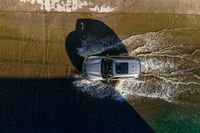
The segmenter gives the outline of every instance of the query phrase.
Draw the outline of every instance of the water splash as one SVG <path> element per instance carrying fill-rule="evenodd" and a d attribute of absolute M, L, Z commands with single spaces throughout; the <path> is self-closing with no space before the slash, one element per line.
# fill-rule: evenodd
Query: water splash
<path fill-rule="evenodd" d="M 94 12 L 101 12 L 105 13 L 107 12 L 111 12 L 115 9 L 111 7 L 104 4 L 102 5 L 95 5 L 93 2 L 89 1 L 89 2 L 84 0 L 19 0 L 24 3 L 28 3 L 34 5 L 34 4 L 39 5 L 41 10 L 44 10 L 50 12 L 50 11 L 63 12 L 73 12 L 84 8 L 85 6 L 85 9 Z"/>
<path fill-rule="evenodd" d="M 200 73 L 200 41 L 197 39 L 200 38 L 200 28 L 176 28 L 178 29 L 164 30 L 156 32 L 150 32 L 143 34 L 137 35 L 133 35 L 122 41 L 122 42 L 127 49 L 129 55 L 139 58 L 141 62 L 142 70 L 141 68 L 142 77 L 138 79 L 124 80 L 120 81 L 114 89 L 122 95 L 123 97 L 128 98 L 135 95 L 144 97 L 159 98 L 169 101 L 180 99 L 188 100 L 190 96 L 191 97 L 200 95 L 200 79 L 199 81 Z M 86 47 L 79 48 L 79 52 L 81 56 L 86 56 L 103 52 L 105 50 L 115 48 L 117 47 L 120 48 L 118 43 L 112 44 L 104 44 L 102 39 L 97 46 L 90 45 L 90 43 L 84 42 L 82 43 L 87 43 Z M 96 89 L 106 90 L 101 82 L 91 82 L 88 84 L 84 84 L 85 88 L 95 85 Z M 79 80 L 78 83 L 85 82 L 84 80 Z M 92 42 L 90 38 L 87 38 Z M 97 87 L 100 86 L 100 88 Z"/>
<path fill-rule="evenodd" d="M 82 40 L 82 44 L 81 45 L 77 50 L 78 50 L 78 54 L 83 57 L 87 57 L 88 56 L 102 53 L 107 50 L 114 49 L 114 48 L 117 49 L 121 49 L 123 46 L 121 42 L 116 42 L 116 38 L 114 37 L 107 37 L 99 39 L 95 37 L 92 35 L 87 35 L 85 38 L 87 39 Z"/>
<path fill-rule="evenodd" d="M 76 75 L 75 77 L 76 79 L 77 80 L 72 83 L 78 88 L 79 88 L 79 90 L 88 94 L 93 97 L 94 97 L 98 98 L 103 99 L 107 98 L 115 100 L 122 102 L 124 101 L 124 98 L 117 92 L 115 90 L 113 86 L 107 84 L 100 81 L 91 81 L 84 79 L 82 79 L 82 75 Z"/>
<path fill-rule="evenodd" d="M 100 13 L 107 12 L 111 12 L 115 9 L 108 6 L 104 5 L 101 6 L 97 5 L 95 7 L 91 8 L 90 7 L 90 11 L 97 12 L 102 12 Z"/>

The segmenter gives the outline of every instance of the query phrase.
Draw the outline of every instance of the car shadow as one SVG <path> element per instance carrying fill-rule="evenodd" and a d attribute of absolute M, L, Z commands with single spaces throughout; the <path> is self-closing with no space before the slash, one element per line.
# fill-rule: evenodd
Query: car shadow
<path fill-rule="evenodd" d="M 113 55 L 121 55 L 119 54 L 127 55 L 127 51 L 125 47 L 119 38 L 112 29 L 107 26 L 106 24 L 101 21 L 92 19 L 87 19 L 83 18 L 77 20 L 75 29 L 76 30 L 69 33 L 66 38 L 65 45 L 66 51 L 71 61 L 75 68 L 79 71 L 81 71 L 81 68 L 84 57 L 88 56 L 89 55 L 108 55 L 106 54 Z"/>

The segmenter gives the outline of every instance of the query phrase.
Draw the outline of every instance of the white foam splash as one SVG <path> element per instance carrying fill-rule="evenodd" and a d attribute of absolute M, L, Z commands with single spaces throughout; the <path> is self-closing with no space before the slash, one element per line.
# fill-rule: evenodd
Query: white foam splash
<path fill-rule="evenodd" d="M 200 83 L 196 82 L 177 82 L 172 80 L 165 77 L 155 76 L 156 75 L 153 75 L 149 76 L 145 76 L 139 79 L 125 80 L 120 82 L 116 88 L 123 97 L 127 99 L 128 98 L 135 95 L 146 97 L 157 98 L 163 99 L 167 101 L 172 101 L 178 97 L 179 97 L 179 95 L 187 91 L 192 92 L 190 91 L 194 91 L 194 92 L 198 90 L 200 86 Z"/>
<path fill-rule="evenodd" d="M 90 11 L 99 12 L 103 13 L 107 12 L 111 12 L 115 9 L 108 6 L 104 5 L 101 6 L 97 5 L 95 7 L 91 8 L 90 7 Z"/>
<path fill-rule="evenodd" d="M 20 0 L 20 2 L 33 4 L 37 4 L 39 5 L 41 10 L 44 10 L 50 12 L 50 11 L 63 12 L 71 12 L 76 11 L 83 8 L 84 7 L 89 7 L 86 10 L 90 9 L 88 10 L 95 12 L 110 12 L 114 10 L 114 8 L 107 6 L 103 4 L 104 5 L 95 5 L 91 2 L 89 2 L 82 0 Z"/>
<path fill-rule="evenodd" d="M 70 12 L 75 11 L 82 8 L 87 5 L 92 4 L 85 1 L 77 0 L 69 0 L 65 1 L 61 0 L 20 0 L 21 2 L 34 4 L 38 4 L 40 5 L 40 9 L 48 11 L 56 11 L 60 12 L 64 11 L 65 12 Z"/>
<path fill-rule="evenodd" d="M 101 53 L 107 50 L 115 48 L 120 49 L 122 47 L 122 43 L 118 42 L 116 42 L 116 38 L 110 37 L 106 37 L 101 39 L 97 39 L 97 38 L 91 35 L 88 35 L 85 40 L 82 40 L 82 42 L 81 47 L 78 48 L 77 51 L 78 49 L 78 54 L 83 57 L 87 57 L 87 56 Z"/>
<path fill-rule="evenodd" d="M 194 94 L 199 94 L 200 82 L 198 79 L 200 76 L 200 58 L 199 60 L 200 50 L 196 47 L 188 49 L 186 46 L 191 43 L 191 38 L 199 36 L 197 34 L 193 36 L 186 33 L 199 30 L 195 28 L 179 28 L 181 29 L 164 30 L 156 32 L 150 32 L 143 34 L 137 35 L 133 35 L 119 43 L 111 44 L 104 44 L 103 41 L 100 43 L 89 43 L 93 39 L 87 38 L 90 39 L 82 43 L 84 44 L 79 50 L 80 55 L 85 57 L 89 55 L 100 53 L 108 49 L 117 48 L 115 47 L 121 48 L 122 43 L 127 48 L 129 55 L 139 58 L 141 62 L 142 70 L 142 77 L 138 79 L 124 80 L 120 81 L 116 88 L 113 88 L 113 90 L 118 91 L 123 97 L 128 98 L 135 95 L 144 97 L 159 98 L 169 101 L 172 101 L 176 99 L 181 95 L 187 97 Z M 89 88 L 94 85 L 97 90 L 100 89 L 105 90 L 101 82 L 91 82 L 88 84 L 83 84 L 84 88 Z M 79 80 L 79 83 L 86 82 L 83 80 Z M 96 45 L 90 45 L 92 44 L 98 44 Z M 110 92 L 109 95 L 113 95 Z M 182 33 L 178 35 L 177 33 Z M 192 80 L 195 78 L 196 80 Z"/>
<path fill-rule="evenodd" d="M 114 87 L 105 83 L 103 83 L 100 81 L 91 81 L 83 79 L 81 75 L 77 75 L 79 76 L 76 76 L 76 80 L 72 83 L 83 92 L 85 92 L 91 96 L 102 99 L 108 98 L 122 102 L 124 101 L 124 99 L 114 88 Z"/>
<path fill-rule="evenodd" d="M 129 55 L 138 57 L 140 59 L 142 68 L 142 73 L 148 75 L 137 80 L 137 79 L 121 81 L 118 87 L 119 92 L 124 96 L 137 95 L 149 97 L 154 97 L 164 99 L 169 101 L 176 98 L 180 94 L 189 90 L 195 90 L 200 88 L 200 82 L 191 82 L 189 78 L 194 72 L 194 68 L 196 71 L 200 70 L 200 66 L 199 62 L 195 59 L 193 55 L 198 51 L 196 50 L 191 54 L 186 54 L 184 50 L 184 46 L 189 44 L 189 42 L 192 36 L 185 35 L 183 34 L 189 32 L 187 31 L 198 30 L 194 28 L 179 28 L 181 29 L 164 30 L 156 32 L 151 32 L 139 35 L 134 35 L 124 40 L 123 42 L 129 52 Z M 177 32 L 183 33 L 177 37 Z M 174 81 L 178 80 L 182 82 Z M 180 77 L 179 75 L 183 75 Z"/>

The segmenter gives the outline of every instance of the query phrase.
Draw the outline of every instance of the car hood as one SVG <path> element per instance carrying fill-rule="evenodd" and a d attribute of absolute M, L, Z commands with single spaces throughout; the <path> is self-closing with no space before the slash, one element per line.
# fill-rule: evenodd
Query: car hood
<path fill-rule="evenodd" d="M 98 58 L 92 57 L 94 58 L 88 58 L 86 62 L 86 67 L 85 67 L 88 78 L 91 79 L 102 78 L 101 70 L 101 66 L 102 58 Z"/>

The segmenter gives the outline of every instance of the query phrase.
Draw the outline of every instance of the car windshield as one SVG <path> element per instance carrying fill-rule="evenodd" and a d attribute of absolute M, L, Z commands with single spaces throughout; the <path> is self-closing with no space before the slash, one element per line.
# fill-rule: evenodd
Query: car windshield
<path fill-rule="evenodd" d="M 101 68 L 102 72 L 102 77 L 104 78 L 108 78 L 113 76 L 112 71 L 112 60 L 111 59 L 107 59 L 106 58 L 102 59 L 101 67 L 102 69 Z"/>

